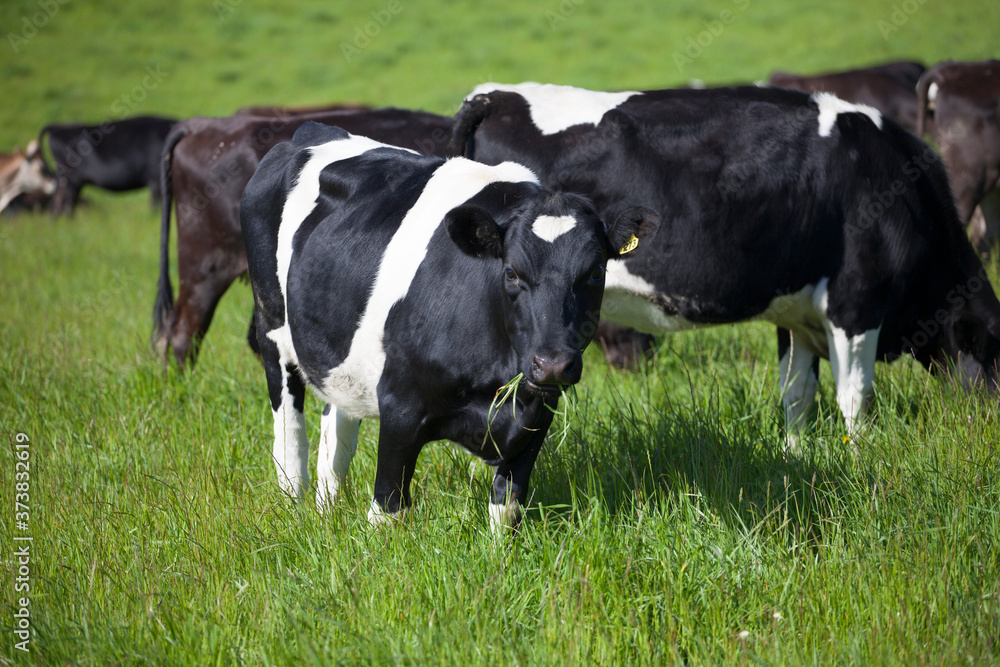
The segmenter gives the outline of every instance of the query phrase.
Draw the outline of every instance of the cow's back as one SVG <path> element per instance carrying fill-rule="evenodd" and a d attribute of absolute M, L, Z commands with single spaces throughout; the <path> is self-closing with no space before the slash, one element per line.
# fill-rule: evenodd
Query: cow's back
<path fill-rule="evenodd" d="M 399 231 L 402 221 L 424 189 L 439 159 L 387 149 L 367 150 L 362 158 L 342 152 L 353 150 L 345 139 L 314 147 L 307 128 L 301 128 L 294 141 L 277 145 L 264 159 L 244 192 L 242 223 L 247 242 L 247 258 L 258 293 L 275 297 L 265 301 L 265 316 L 273 322 L 281 320 L 302 325 L 291 327 L 297 361 L 306 377 L 320 387 L 330 370 L 341 365 L 350 353 L 361 316 L 365 312 L 381 271 L 391 274 L 395 267 L 382 267 L 383 252 Z M 341 135 L 323 127 L 321 137 Z M 362 149 L 372 144 L 353 136 Z M 310 322 L 322 323 L 321 327 L 310 326 Z M 286 306 L 287 313 L 276 312 Z"/>

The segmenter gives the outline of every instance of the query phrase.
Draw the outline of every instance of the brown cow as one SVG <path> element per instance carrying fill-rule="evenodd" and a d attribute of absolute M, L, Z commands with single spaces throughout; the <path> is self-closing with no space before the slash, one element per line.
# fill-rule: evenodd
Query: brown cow
<path fill-rule="evenodd" d="M 776 87 L 794 89 L 809 93 L 830 92 L 847 101 L 871 106 L 893 119 L 910 132 L 914 132 L 917 120 L 917 109 L 916 84 L 926 68 L 920 62 L 902 61 L 864 68 L 807 76 L 801 76 L 785 72 L 775 72 L 770 76 L 769 85 Z"/>
<path fill-rule="evenodd" d="M 969 225 L 973 242 L 982 253 L 1000 239 L 1000 60 L 987 60 L 978 62 L 962 62 L 950 61 L 937 64 L 922 76 L 917 87 L 918 105 L 918 133 L 921 137 L 926 132 L 939 147 L 961 219 Z"/>
<path fill-rule="evenodd" d="M 342 127 L 353 134 L 439 156 L 445 155 L 453 119 L 428 113 L 397 109 L 346 110 L 266 117 L 241 115 L 224 118 L 195 118 L 177 123 L 165 141 L 161 178 L 163 189 L 160 275 L 154 311 L 153 342 L 166 364 L 171 346 L 178 364 L 195 361 L 198 344 L 208 329 L 218 301 L 234 279 L 246 272 L 247 263 L 239 216 L 240 198 L 262 157 L 276 144 L 290 139 L 298 127 L 309 120 Z M 171 208 L 176 198 L 179 293 L 175 304 L 169 277 L 169 241 Z M 256 351 L 256 336 L 251 318 L 250 344 Z"/>
<path fill-rule="evenodd" d="M 18 149 L 13 154 L 0 154 L 0 211 L 4 210 L 11 202 L 21 194 L 37 192 L 50 195 L 56 190 L 56 179 L 46 170 L 37 140 L 31 140 L 25 151 Z"/>

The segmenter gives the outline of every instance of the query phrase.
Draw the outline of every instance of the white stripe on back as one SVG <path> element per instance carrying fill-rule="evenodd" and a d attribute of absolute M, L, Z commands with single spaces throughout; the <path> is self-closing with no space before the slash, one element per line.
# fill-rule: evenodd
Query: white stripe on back
<path fill-rule="evenodd" d="M 529 82 L 517 84 L 486 83 L 478 85 L 466 98 L 467 100 L 479 94 L 487 94 L 494 91 L 513 92 L 521 95 L 528 104 L 532 120 L 544 136 L 555 134 L 575 125 L 584 124 L 597 125 L 607 112 L 617 107 L 633 96 L 643 94 L 637 91 L 609 92 L 594 91 L 570 86 Z"/>

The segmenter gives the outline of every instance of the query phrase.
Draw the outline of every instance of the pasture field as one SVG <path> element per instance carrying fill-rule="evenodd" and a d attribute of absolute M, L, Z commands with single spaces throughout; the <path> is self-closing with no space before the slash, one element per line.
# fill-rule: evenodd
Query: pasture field
<path fill-rule="evenodd" d="M 374 475 L 377 422 L 366 421 L 343 501 L 327 516 L 281 497 L 270 457 L 272 428 L 262 369 L 244 344 L 251 290 L 240 282 L 224 297 L 193 373 L 164 370 L 148 345 L 158 260 L 159 222 L 145 192 L 118 196 L 84 190 L 89 201 L 72 220 L 33 215 L 0 219 L 0 439 L 3 443 L 0 657 L 1 664 L 777 664 L 998 664 L 1000 654 L 1000 404 L 982 395 L 968 395 L 906 360 L 878 368 L 873 421 L 848 452 L 828 367 L 822 369 L 817 424 L 799 455 L 785 455 L 773 329 L 758 323 L 661 338 L 649 367 L 633 373 L 609 369 L 595 349 L 587 350 L 584 378 L 556 423 L 532 476 L 533 500 L 517 537 L 494 539 L 485 513 L 491 471 L 443 443 L 431 444 L 421 456 L 413 485 L 415 507 L 404 524 L 387 531 L 369 529 L 366 517 Z M 131 114 L 223 115 L 247 104 L 357 101 L 454 113 L 463 95 L 480 81 L 550 81 L 606 89 L 647 88 L 684 84 L 693 76 L 711 82 L 753 81 L 778 68 L 811 72 L 893 59 L 978 59 L 993 56 L 1000 3 L 959 0 L 788 2 L 753 0 L 653 3 L 576 0 L 463 4 L 398 0 L 347 3 L 238 0 L 135 1 L 114 6 L 80 0 L 11 0 L 0 4 L 0 72 L 5 85 L 0 146 L 24 145 L 45 122 L 106 119 Z M 22 609 L 28 609 L 31 643 L 17 648 Z M 315 441 L 320 405 L 308 398 L 310 433 Z M 30 474 L 14 478 L 19 455 Z M 26 517 L 15 518 L 17 500 L 28 506 Z M 998 265 L 988 267 L 996 289 Z"/>

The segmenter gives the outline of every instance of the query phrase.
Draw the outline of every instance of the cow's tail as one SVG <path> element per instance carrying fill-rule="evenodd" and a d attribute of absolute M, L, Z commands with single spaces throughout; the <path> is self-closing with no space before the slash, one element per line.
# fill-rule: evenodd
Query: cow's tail
<path fill-rule="evenodd" d="M 173 151 L 176 145 L 189 133 L 184 123 L 178 123 L 171 129 L 165 140 L 160 164 L 161 208 L 160 266 L 157 290 L 153 311 L 153 327 L 151 342 L 155 350 L 161 354 L 166 362 L 169 346 L 168 333 L 169 321 L 174 304 L 173 292 L 169 272 L 169 247 L 171 211 L 173 202 L 172 181 L 172 167 Z"/>
<path fill-rule="evenodd" d="M 934 92 L 939 84 L 937 73 L 933 69 L 927 71 L 921 76 L 916 85 L 917 105 L 916 135 L 920 138 L 924 137 L 926 130 L 927 115 L 934 103 Z"/>
<path fill-rule="evenodd" d="M 489 94 L 480 94 L 466 100 L 456 114 L 448 149 L 448 156 L 463 156 L 471 159 L 474 155 L 474 135 L 477 128 L 491 112 Z"/>

